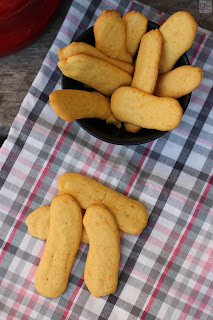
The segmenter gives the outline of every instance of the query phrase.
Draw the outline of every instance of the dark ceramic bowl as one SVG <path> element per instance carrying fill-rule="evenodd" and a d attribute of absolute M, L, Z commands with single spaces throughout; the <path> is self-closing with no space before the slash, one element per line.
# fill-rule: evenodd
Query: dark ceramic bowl
<path fill-rule="evenodd" d="M 160 131 L 152 129 L 144 129 L 142 128 L 139 132 L 134 134 L 127 132 L 123 126 L 118 130 L 115 125 L 109 124 L 102 120 L 96 119 L 92 119 L 84 118 L 86 119 L 76 120 L 79 125 L 92 135 L 104 141 L 115 144 L 122 145 L 132 145 L 143 144 L 154 140 L 164 135 L 165 135 L 166 131 Z M 79 82 L 67 77 L 63 75 L 62 78 L 62 89 L 72 89 L 94 91 L 94 89 L 90 88 Z M 91 27 L 82 34 L 75 42 L 84 42 L 93 46 L 95 45 L 94 35 L 93 31 L 93 27 Z M 184 113 L 190 101 L 191 93 L 178 99 L 183 109 Z M 174 68 L 184 65 L 188 65 L 190 64 L 186 54 L 183 54 L 177 62 Z M 147 31 L 154 29 L 159 28 L 159 25 L 149 21 Z"/>

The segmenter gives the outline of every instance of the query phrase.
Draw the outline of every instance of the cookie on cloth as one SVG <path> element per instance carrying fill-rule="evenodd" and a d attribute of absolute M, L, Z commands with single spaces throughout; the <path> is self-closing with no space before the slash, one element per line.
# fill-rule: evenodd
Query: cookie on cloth
<path fill-rule="evenodd" d="M 40 207 L 35 210 L 28 215 L 25 220 L 25 224 L 27 225 L 29 234 L 32 236 L 42 240 L 46 240 L 48 235 L 50 220 L 50 206 L 44 206 Z"/>
<path fill-rule="evenodd" d="M 142 203 L 138 201 L 128 197 L 114 190 L 91 178 L 81 174 L 72 172 L 67 172 L 62 175 L 58 178 L 57 184 L 59 192 L 69 193 L 75 198 L 83 209 L 87 209 L 90 205 L 95 204 L 103 204 L 112 212 L 116 219 L 119 229 L 124 232 L 132 234 L 140 234 L 145 227 L 148 221 L 147 211 L 145 207 Z"/>
<path fill-rule="evenodd" d="M 66 289 L 68 283 L 68 279 L 78 250 L 82 235 L 82 212 L 81 208 L 75 199 L 70 194 L 63 194 L 54 197 L 50 207 L 50 225 L 45 248 L 35 275 L 35 285 L 36 289 L 41 295 L 52 298 L 60 296 Z"/>
<path fill-rule="evenodd" d="M 97 298 L 110 294 L 115 292 L 117 288 L 120 257 L 120 238 L 118 226 L 115 218 L 111 212 L 103 205 L 94 204 L 88 207 L 83 219 L 83 223 L 87 233 L 89 241 L 89 250 L 87 255 L 84 273 L 84 280 L 89 291 Z"/>
<path fill-rule="evenodd" d="M 50 222 L 50 206 L 43 206 L 39 208 L 30 213 L 25 220 L 25 224 L 27 225 L 29 234 L 34 237 L 42 240 L 46 240 L 48 234 Z M 88 243 L 88 237 L 85 229 L 83 226 L 82 232 L 81 243 L 89 244 Z M 120 237 L 122 237 L 123 233 L 119 229 Z"/>

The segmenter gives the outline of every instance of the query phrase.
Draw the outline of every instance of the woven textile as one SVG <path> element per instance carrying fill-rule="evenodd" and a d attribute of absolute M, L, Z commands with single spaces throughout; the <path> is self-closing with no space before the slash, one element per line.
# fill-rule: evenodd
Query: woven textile
<path fill-rule="evenodd" d="M 81 33 L 91 26 L 104 9 L 114 9 L 123 14 L 131 10 L 143 12 L 151 21 L 161 24 L 166 20 L 166 15 L 147 6 L 125 0 L 118 1 L 108 0 L 79 1 L 73 0 L 69 12 L 30 89 L 11 128 L 8 138 L 4 143 L 0 151 L 1 180 L 0 205 L 0 280 L 0 319 L 38 320 L 49 319 L 53 320 L 66 319 L 78 320 L 117 319 L 125 320 L 146 319 L 150 320 L 159 319 L 194 319 L 209 320 L 213 318 L 213 179 L 213 111 L 213 39 L 212 34 L 205 30 L 199 28 L 193 46 L 187 53 L 191 64 L 201 67 L 204 72 L 202 84 L 192 94 L 190 103 L 178 127 L 157 140 L 143 145 L 133 146 L 118 146 L 98 140 L 83 130 L 76 122 L 68 123 L 57 117 L 48 104 L 48 96 L 54 90 L 61 88 L 61 73 L 57 66 L 57 48 L 65 46 L 76 39 Z M 69 279 L 67 290 L 59 298 L 49 299 L 37 294 L 34 284 L 34 275 L 45 246 L 44 242 L 29 235 L 24 221 L 28 214 L 42 205 L 49 205 L 57 191 L 56 183 L 59 176 L 68 171 L 79 172 L 95 179 L 116 190 L 141 201 L 146 205 L 149 217 L 148 225 L 140 236 L 124 234 L 121 240 L 121 255 L 117 293 L 97 299 L 90 294 L 84 282 L 83 274 L 88 249 L 87 245 L 81 244 Z"/>

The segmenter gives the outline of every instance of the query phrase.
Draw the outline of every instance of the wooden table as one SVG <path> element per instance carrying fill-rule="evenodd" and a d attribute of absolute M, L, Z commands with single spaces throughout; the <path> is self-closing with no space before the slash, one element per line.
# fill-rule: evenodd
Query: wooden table
<path fill-rule="evenodd" d="M 43 60 L 46 54 L 54 40 L 71 4 L 71 0 L 64 0 L 57 14 L 52 22 L 42 35 L 35 41 L 22 50 L 8 56 L 0 58 L 0 137 L 0 145 L 5 138 L 11 125 L 30 86 L 41 66 Z M 166 0 L 162 1 L 156 0 L 142 0 L 141 2 L 159 10 L 172 14 L 177 11 L 182 10 L 188 11 L 193 15 L 200 26 L 213 31 L 213 13 L 199 13 L 199 0 Z"/>

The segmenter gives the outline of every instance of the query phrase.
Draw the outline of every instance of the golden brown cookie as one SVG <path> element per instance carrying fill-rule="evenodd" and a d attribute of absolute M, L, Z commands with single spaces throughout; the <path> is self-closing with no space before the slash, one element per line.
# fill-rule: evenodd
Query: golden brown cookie
<path fill-rule="evenodd" d="M 48 235 L 50 220 L 50 206 L 43 206 L 39 208 L 38 208 L 28 215 L 26 219 L 25 220 L 25 224 L 27 225 L 29 234 L 32 236 L 42 240 L 46 240 Z"/>
<path fill-rule="evenodd" d="M 155 87 L 158 75 L 159 63 L 161 55 L 162 43 L 162 37 L 159 29 L 155 29 L 148 32 L 144 34 L 141 40 L 135 66 L 135 71 L 131 87 L 139 89 L 149 94 L 153 94 Z"/>
<path fill-rule="evenodd" d="M 143 129 L 139 126 L 137 126 L 135 125 L 130 123 L 124 122 L 124 126 L 126 130 L 127 131 L 132 133 L 136 133 L 140 130 Z"/>
<path fill-rule="evenodd" d="M 133 58 L 134 58 L 137 52 L 142 37 L 146 31 L 147 29 L 148 20 L 146 16 L 143 14 L 139 12 L 135 11 L 131 11 L 124 15 L 122 19 L 125 23 L 126 29 L 126 48 Z"/>
<path fill-rule="evenodd" d="M 87 208 L 83 221 L 83 223 L 87 233 L 89 241 L 89 249 L 86 261 L 84 273 L 84 279 L 88 289 L 96 298 L 110 294 L 115 292 L 117 288 L 120 256 L 120 239 L 118 226 L 112 213 L 105 207 L 101 205 L 92 205 Z"/>
<path fill-rule="evenodd" d="M 93 179 L 78 173 L 68 172 L 60 176 L 57 183 L 58 188 L 60 192 L 68 193 L 72 195 L 78 202 L 83 209 L 87 209 L 89 205 L 96 204 L 104 204 L 114 215 L 118 224 L 119 229 L 126 233 L 135 234 L 140 234 L 145 227 L 148 221 L 147 212 L 145 206 L 141 203 L 122 194 L 108 187 Z"/>
<path fill-rule="evenodd" d="M 44 251 L 35 275 L 35 285 L 36 289 L 41 295 L 52 298 L 60 296 L 65 290 L 67 286 L 69 277 L 76 254 L 78 250 L 82 234 L 82 212 L 80 207 L 76 200 L 70 194 L 62 194 L 64 195 L 55 196 L 51 204 L 50 211 L 50 226 Z"/>
<path fill-rule="evenodd" d="M 191 92 L 201 84 L 202 78 L 203 73 L 201 69 L 201 68 L 188 65 L 184 65 L 166 73 L 159 75 L 156 85 L 154 95 L 161 97 L 167 97 L 178 98 L 183 96 Z"/>
<path fill-rule="evenodd" d="M 125 24 L 120 15 L 119 11 L 109 10 L 104 10 L 100 16 L 97 19 L 94 25 L 94 29 L 95 45 L 98 50 L 102 52 L 106 55 L 112 58 L 130 63 L 132 63 L 132 58 L 130 54 L 126 49 L 126 33 Z"/>
<path fill-rule="evenodd" d="M 194 41 L 196 35 L 197 29 L 197 24 L 193 16 L 189 13 L 185 11 L 178 11 L 172 15 L 161 25 L 160 30 L 163 40 L 162 52 L 159 67 L 159 74 L 171 71 L 177 61 L 192 45 Z"/>
<path fill-rule="evenodd" d="M 111 111 L 110 106 L 110 99 L 98 92 L 90 92 L 82 90 L 65 89 L 53 91 L 49 96 L 49 103 L 55 113 L 61 118 L 66 121 L 72 121 L 77 119 L 88 118 L 97 118 L 102 120 L 106 120 L 107 123 L 112 123 L 120 127 L 120 123 L 114 117 Z"/>
<path fill-rule="evenodd" d="M 148 32 L 144 34 L 141 40 L 139 49 L 136 61 L 135 70 L 134 76 L 132 81 L 131 86 L 138 89 L 150 94 L 153 94 L 155 87 L 158 75 L 159 63 L 161 54 L 162 46 L 162 37 L 160 31 L 157 29 Z M 132 124 L 124 123 L 125 128 L 128 132 L 137 133 L 141 128 L 140 126 L 136 126 Z"/>
<path fill-rule="evenodd" d="M 66 60 L 59 61 L 58 66 L 62 72 L 65 76 L 69 77 L 81 82 L 86 85 L 98 91 L 107 96 L 111 96 L 112 93 L 119 87 L 126 85 L 130 85 L 132 81 L 132 78 L 130 74 L 102 60 L 83 54 L 77 54 L 70 57 Z"/>
<path fill-rule="evenodd" d="M 67 46 L 62 49 L 58 49 L 58 52 L 59 60 L 65 60 L 71 56 L 78 54 L 84 54 L 100 59 L 109 63 L 127 72 L 132 75 L 133 75 L 134 71 L 134 67 L 132 64 L 124 62 L 119 60 L 113 59 L 105 55 L 105 54 L 98 50 L 94 47 L 86 43 L 82 42 L 73 42 Z"/>
<path fill-rule="evenodd" d="M 46 240 L 48 234 L 50 222 L 50 206 L 43 206 L 39 208 L 30 213 L 25 220 L 25 224 L 27 225 L 29 234 L 34 237 L 42 240 Z M 82 230 L 82 234 L 81 243 L 89 244 L 88 243 L 88 238 L 84 226 Z"/>
<path fill-rule="evenodd" d="M 164 131 L 171 130 L 178 126 L 180 122 L 182 117 L 183 111 L 178 101 L 172 98 L 162 97 L 157 97 L 146 93 L 140 90 L 130 87 L 123 87 L 116 90 L 113 94 L 111 98 L 111 108 L 113 113 L 117 119 L 123 122 L 128 122 L 139 126 L 145 128 L 150 129 L 154 129 Z"/>

